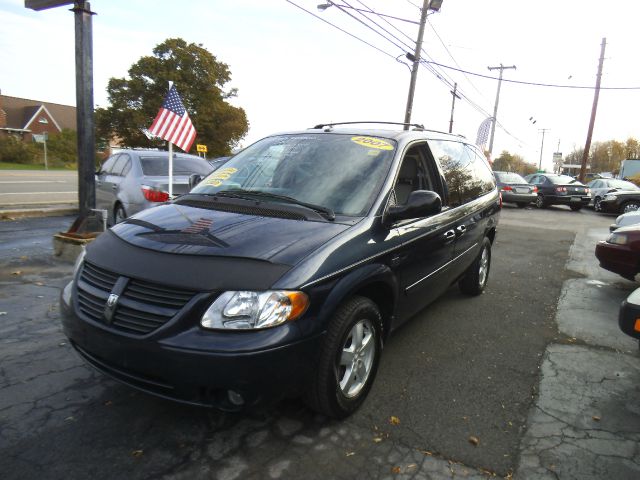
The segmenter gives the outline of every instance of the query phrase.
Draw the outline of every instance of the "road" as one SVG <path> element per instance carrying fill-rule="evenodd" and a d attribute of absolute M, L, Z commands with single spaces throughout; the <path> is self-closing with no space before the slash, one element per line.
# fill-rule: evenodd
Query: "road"
<path fill-rule="evenodd" d="M 77 171 L 45 170 L 34 171 L 22 170 L 0 170 L 0 207 L 18 207 L 40 205 L 78 204 L 78 190 Z"/>
<path fill-rule="evenodd" d="M 173 404 L 129 389 L 90 369 L 76 356 L 61 332 L 57 307 L 59 291 L 69 279 L 71 265 L 52 260 L 41 239 L 65 226 L 69 219 L 0 221 L 0 442 L 0 470 L 7 479 L 72 478 L 258 479 L 263 478 L 484 478 L 493 475 L 520 478 L 639 478 L 640 405 L 640 362 L 637 344 L 617 330 L 617 305 L 636 285 L 599 268 L 593 254 L 595 240 L 604 237 L 613 218 L 587 211 L 573 212 L 563 206 L 544 210 L 505 208 L 502 213 L 488 288 L 483 296 L 466 298 L 454 287 L 395 334 L 387 343 L 374 387 L 360 411 L 341 423 L 312 413 L 296 398 L 239 415 Z M 39 231 L 29 238 L 25 231 Z"/>

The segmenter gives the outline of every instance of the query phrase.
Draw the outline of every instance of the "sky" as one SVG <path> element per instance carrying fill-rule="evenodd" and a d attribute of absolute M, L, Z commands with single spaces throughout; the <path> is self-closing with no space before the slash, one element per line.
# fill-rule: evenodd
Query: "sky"
<path fill-rule="evenodd" d="M 178 37 L 202 45 L 230 68 L 232 78 L 225 88 L 238 88 L 238 95 L 231 103 L 246 110 L 250 126 L 242 147 L 272 133 L 309 128 L 319 123 L 370 120 L 403 122 L 410 79 L 410 66 L 404 55 L 415 48 L 422 0 L 337 0 L 333 3 L 354 7 L 341 9 L 333 6 L 321 12 L 316 7 L 325 0 L 192 0 L 177 2 L 165 0 L 95 0 L 90 4 L 93 11 L 94 97 L 96 106 L 108 106 L 106 87 L 109 79 L 126 77 L 129 67 L 167 38 Z M 453 131 L 475 143 L 479 125 L 494 112 L 498 72 L 487 67 L 516 65 L 516 69 L 505 70 L 500 95 L 492 157 L 505 150 L 550 170 L 554 150 L 566 154 L 585 145 L 591 111 L 602 39 L 607 39 L 601 87 L 639 87 L 634 90 L 601 90 L 592 141 L 640 139 L 640 64 L 638 60 L 640 4 L 637 0 L 560 0 L 552 2 L 444 0 L 440 11 L 429 14 L 424 35 L 422 58 L 466 73 L 443 67 L 419 68 L 411 121 L 435 130 L 448 131 L 454 82 L 464 97 L 455 103 Z M 0 92 L 7 95 L 75 106 L 74 15 L 65 7 L 36 12 L 25 8 L 23 0 L 0 0 Z M 378 25 L 371 24 L 354 9 L 370 10 L 412 22 L 371 15 Z M 511 83 L 506 80 L 559 85 L 591 87 L 586 89 L 547 87 Z M 357 39 L 325 22 L 329 22 L 362 40 Z M 371 25 L 369 29 L 353 17 Z"/>

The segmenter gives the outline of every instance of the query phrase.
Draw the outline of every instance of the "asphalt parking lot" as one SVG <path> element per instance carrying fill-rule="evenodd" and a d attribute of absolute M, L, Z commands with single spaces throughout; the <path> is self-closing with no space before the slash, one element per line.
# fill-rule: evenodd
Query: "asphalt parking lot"
<path fill-rule="evenodd" d="M 479 297 L 467 299 L 454 287 L 394 335 L 386 345 L 376 383 L 363 408 L 345 422 L 335 422 L 312 413 L 296 398 L 242 414 L 227 414 L 201 408 L 186 407 L 138 393 L 93 371 L 78 358 L 61 334 L 56 297 L 69 278 L 72 265 L 51 259 L 50 235 L 70 224 L 70 218 L 24 219 L 0 223 L 0 470 L 4 479 L 85 478 L 247 479 L 270 478 L 481 478 L 495 476 L 521 478 L 640 478 L 640 360 L 638 344 L 617 330 L 617 304 L 638 285 L 598 268 L 593 252 L 595 241 L 604 237 L 613 217 L 559 207 L 543 211 L 505 207 L 501 219 L 487 292 Z"/>

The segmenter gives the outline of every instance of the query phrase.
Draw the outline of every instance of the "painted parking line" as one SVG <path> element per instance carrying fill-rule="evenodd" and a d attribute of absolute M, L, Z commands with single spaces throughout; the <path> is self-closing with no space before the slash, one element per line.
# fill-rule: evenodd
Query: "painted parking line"
<path fill-rule="evenodd" d="M 28 181 L 0 181 L 0 184 L 32 184 L 51 183 L 69 183 L 63 180 L 30 180 Z"/>

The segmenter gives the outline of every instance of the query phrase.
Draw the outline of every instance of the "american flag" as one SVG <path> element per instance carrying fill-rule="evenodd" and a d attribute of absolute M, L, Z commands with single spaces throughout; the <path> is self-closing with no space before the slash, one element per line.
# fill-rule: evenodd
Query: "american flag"
<path fill-rule="evenodd" d="M 154 135 L 174 144 L 186 152 L 188 152 L 196 136 L 196 131 L 183 104 L 175 86 L 172 85 L 154 121 L 149 130 Z"/>

